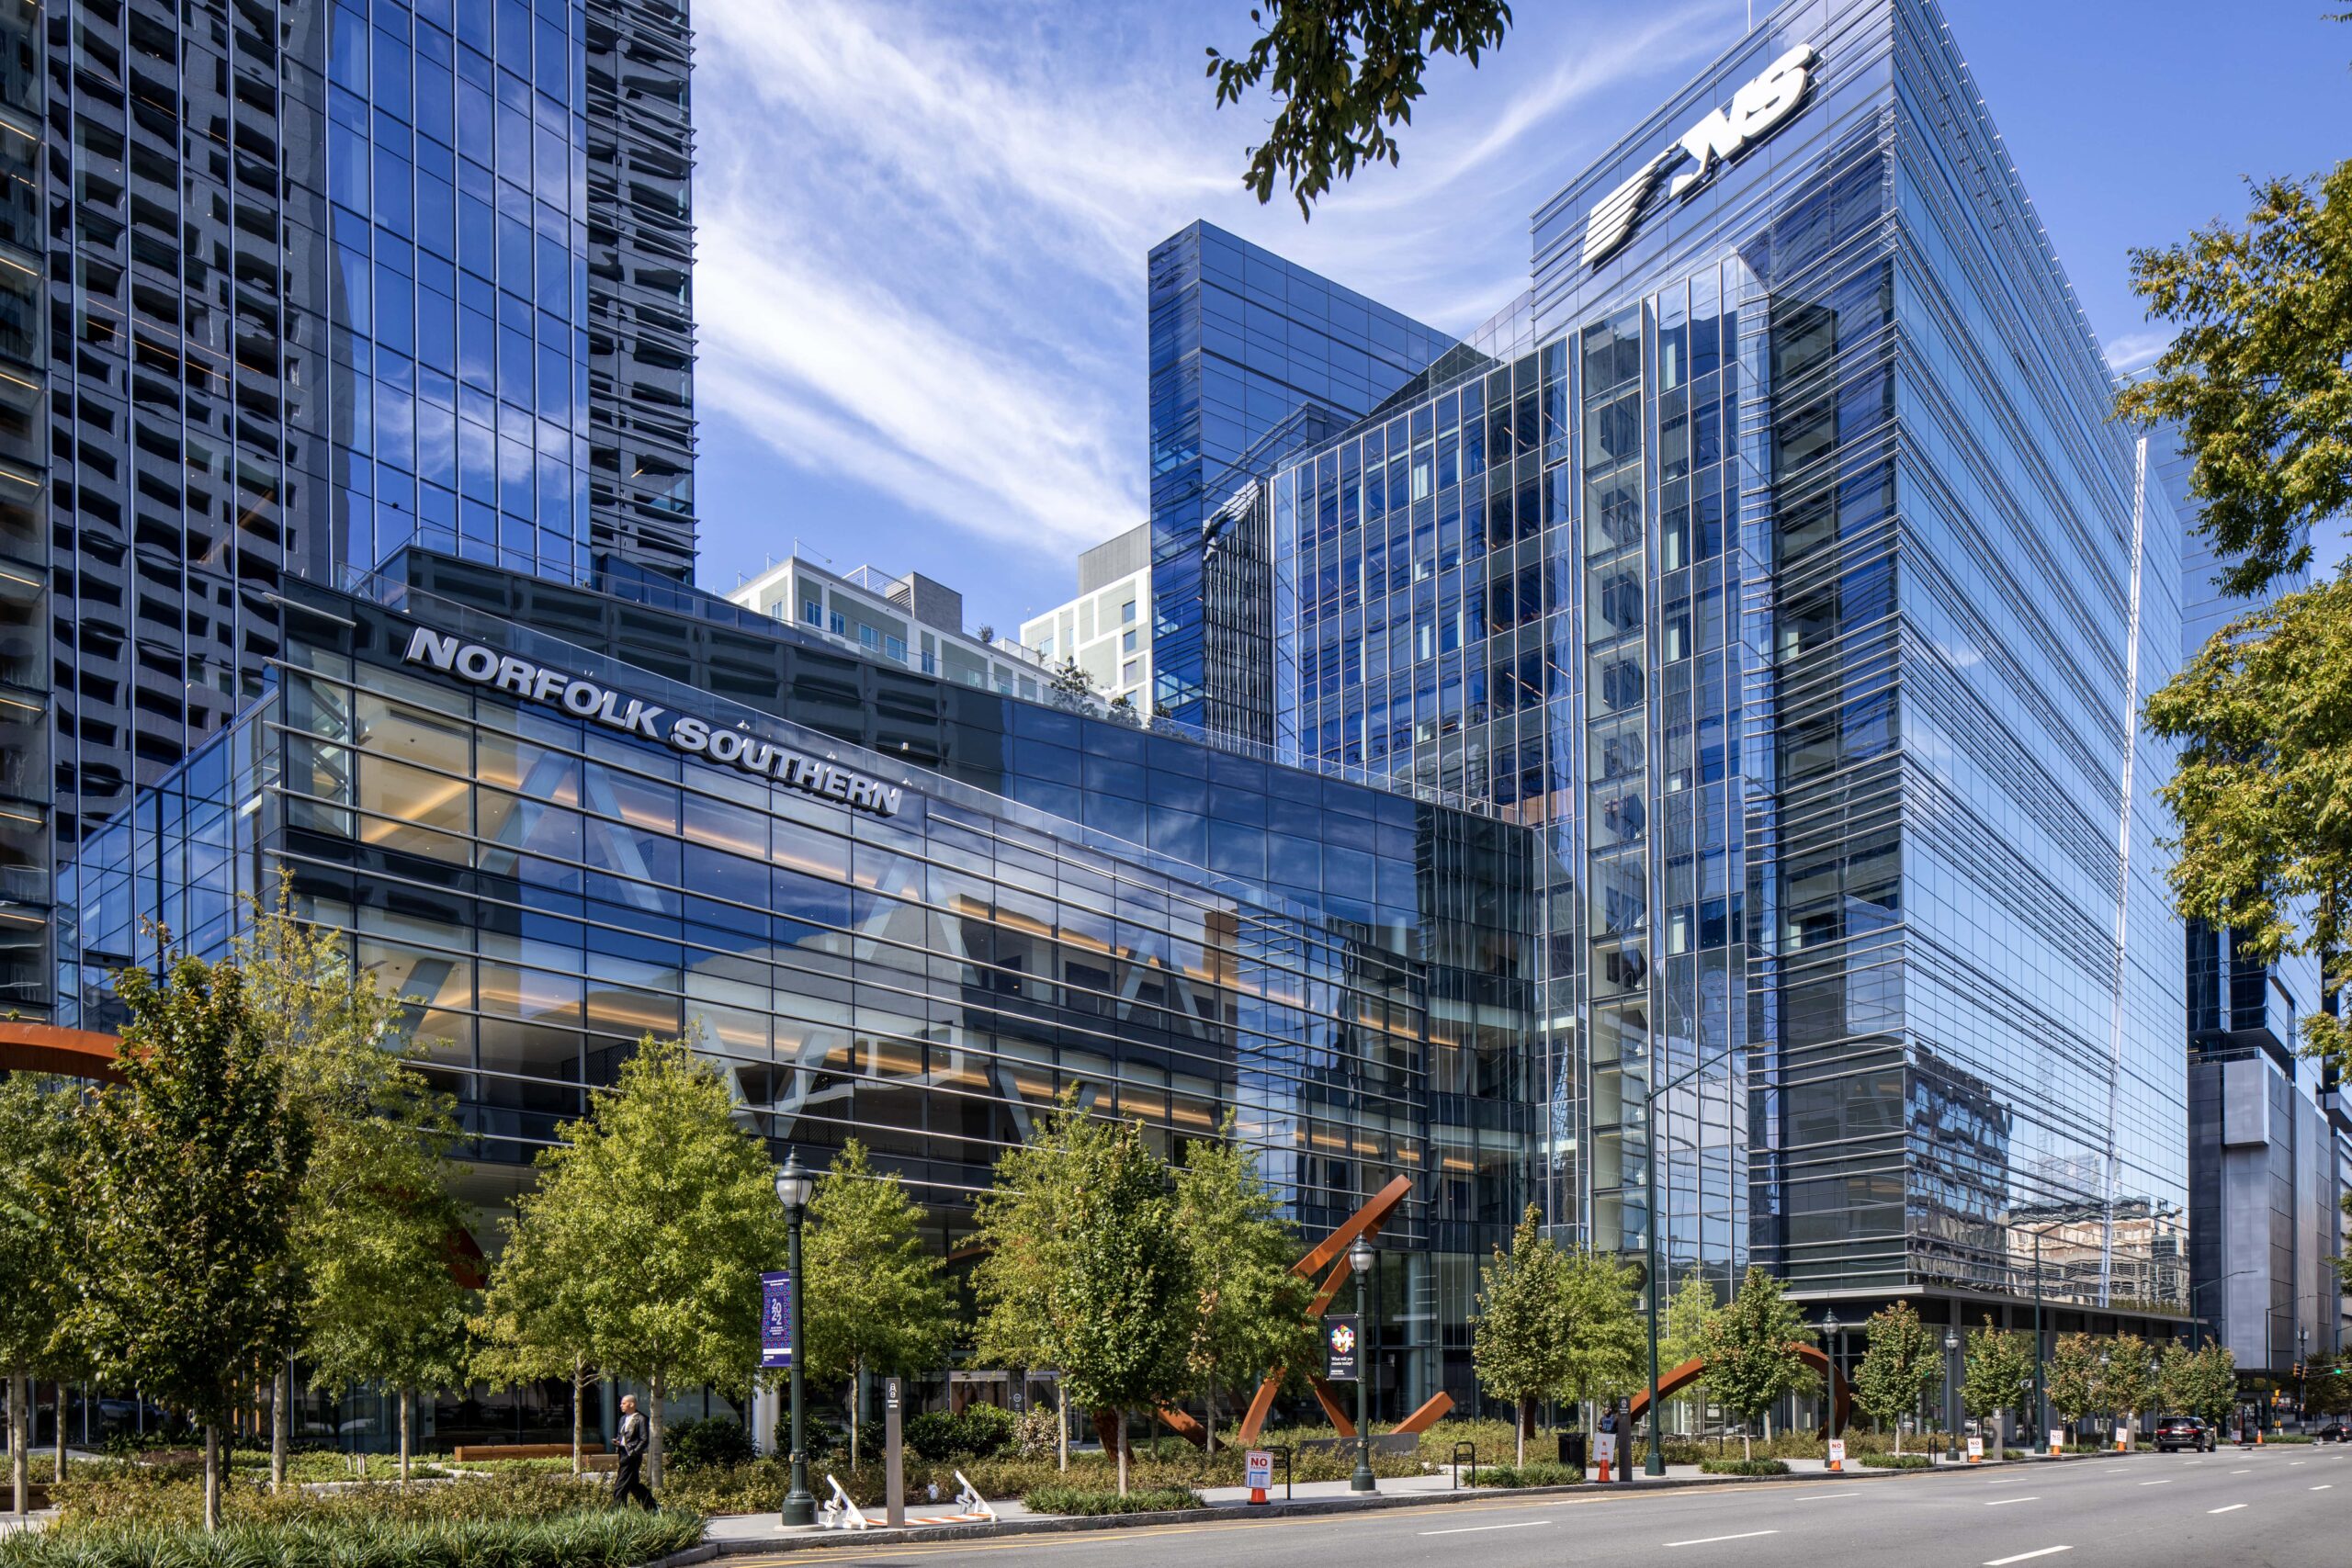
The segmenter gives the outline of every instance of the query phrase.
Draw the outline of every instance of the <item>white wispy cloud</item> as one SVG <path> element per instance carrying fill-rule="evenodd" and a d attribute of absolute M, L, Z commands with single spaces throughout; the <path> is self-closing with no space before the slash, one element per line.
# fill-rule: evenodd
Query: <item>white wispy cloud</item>
<path fill-rule="evenodd" d="M 1238 185 L 1244 152 L 1272 110 L 1262 99 L 1218 112 L 1201 73 L 1203 42 L 1239 42 L 1239 14 L 1094 3 L 1067 9 L 953 0 L 893 5 L 843 0 L 705 0 L 696 6 L 698 403 L 804 469 L 865 486 L 967 539 L 1059 558 L 1142 519 L 1148 508 L 1146 256 L 1153 243 L 1203 217 L 1448 331 L 1467 332 L 1524 286 L 1528 213 L 1631 121 L 1583 113 L 1597 97 L 1675 81 L 1736 35 L 1738 6 L 1714 0 L 1548 31 L 1531 15 L 1485 67 L 1439 66 L 1398 169 L 1374 169 L 1329 194 L 1304 225 L 1283 195 L 1262 209 Z M 786 493 L 762 528 L 769 539 L 855 520 L 799 518 Z"/>
<path fill-rule="evenodd" d="M 2157 330 L 2121 333 L 2103 344 L 2111 371 L 2125 373 L 2143 368 L 2160 355 L 2170 344 L 2175 334 L 2167 331 Z"/>

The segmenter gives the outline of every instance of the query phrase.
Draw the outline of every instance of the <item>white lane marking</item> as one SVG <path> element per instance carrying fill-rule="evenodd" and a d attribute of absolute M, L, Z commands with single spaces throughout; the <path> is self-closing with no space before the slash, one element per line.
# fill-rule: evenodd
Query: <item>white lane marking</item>
<path fill-rule="evenodd" d="M 1862 1494 L 1849 1492 L 1804 1495 L 1796 1499 L 1800 1501 L 1812 1500 L 1824 1500 L 1857 1496 Z"/>
<path fill-rule="evenodd" d="M 2148 1481 L 2138 1483 L 2143 1486 L 2149 1486 L 2171 1483 L 2171 1478 L 2158 1480 Z"/>
<path fill-rule="evenodd" d="M 2071 1550 L 2070 1546 L 2059 1545 L 1987 1562 L 1983 1568 L 2005 1568 L 2005 1565 L 2039 1558 Z"/>
<path fill-rule="evenodd" d="M 2019 1477 L 1989 1480 L 1985 1483 L 1989 1485 L 1997 1485 L 2025 1483 L 2029 1483 L 2029 1478 Z"/>
<path fill-rule="evenodd" d="M 2243 1503 L 2225 1506 L 2208 1510 L 2209 1515 L 2218 1515 L 2245 1508 L 2249 1505 Z"/>
<path fill-rule="evenodd" d="M 1475 1527 L 1464 1527 L 1430 1531 L 1418 1532 L 1422 1536 L 1427 1537 L 1532 1527 L 1549 1524 L 1554 1522 L 1546 1519 L 1530 1520 Z"/>
<path fill-rule="evenodd" d="M 2332 1483 L 2322 1483 L 2309 1488 L 2313 1491 L 2322 1490 L 2332 1489 Z"/>
<path fill-rule="evenodd" d="M 2028 1501 L 2039 1500 L 2038 1495 L 2024 1495 L 1987 1501 L 1984 1506 L 2003 1506 Z"/>
<path fill-rule="evenodd" d="M 1677 1547 L 1754 1538 L 1780 1533 L 1777 1529 L 1765 1529 L 1713 1537 L 1666 1542 L 1667 1547 Z"/>
<path fill-rule="evenodd" d="M 2290 1467 L 2300 1466 L 2304 1464 L 2308 1461 L 2290 1461 Z"/>

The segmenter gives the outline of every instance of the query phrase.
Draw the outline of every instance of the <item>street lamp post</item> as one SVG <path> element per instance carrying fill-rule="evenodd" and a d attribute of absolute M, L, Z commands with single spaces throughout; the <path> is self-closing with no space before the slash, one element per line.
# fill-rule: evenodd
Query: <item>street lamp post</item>
<path fill-rule="evenodd" d="M 2031 1427 L 2038 1445 L 2046 1447 L 2046 1414 L 2043 1391 L 2044 1362 L 2043 1312 L 2043 1281 L 2041 1263 L 2042 1229 L 2034 1231 L 2034 1329 Z"/>
<path fill-rule="evenodd" d="M 1947 1360 L 1945 1385 L 1945 1414 L 1948 1430 L 1947 1461 L 1956 1463 L 1960 1457 L 1957 1436 L 1957 1387 L 1955 1376 L 1955 1357 L 1960 1342 L 1954 1328 L 1948 1326 L 1943 1341 Z"/>
<path fill-rule="evenodd" d="M 817 1505 L 809 1489 L 805 1442 L 803 1359 L 805 1354 L 801 1238 L 802 1217 L 814 1185 L 795 1153 L 789 1154 L 786 1165 L 775 1177 L 775 1189 L 787 1218 L 791 1358 L 788 1375 L 791 1443 L 789 1489 L 781 1509 L 781 1524 L 786 1527 L 815 1525 Z"/>
<path fill-rule="evenodd" d="M 1374 1261 L 1374 1251 L 1368 1240 L 1360 1235 L 1350 1248 L 1349 1258 L 1356 1278 L 1358 1342 L 1356 1347 L 1357 1415 L 1356 1466 L 1349 1483 L 1351 1492 L 1371 1493 L 1377 1489 L 1370 1461 L 1369 1406 L 1369 1385 L 1371 1335 L 1369 1331 L 1368 1276 Z"/>
<path fill-rule="evenodd" d="M 1830 1339 L 1829 1356 L 1831 1371 L 1827 1393 L 1829 1406 L 1829 1421 L 1834 1437 L 1837 1416 L 1837 1389 L 1841 1373 L 1842 1326 L 1833 1306 L 1826 1310 L 1823 1325 L 1825 1333 Z"/>
<path fill-rule="evenodd" d="M 2106 1375 L 2112 1360 L 2112 1351 L 2102 1349 L 2099 1358 L 2099 1365 L 2101 1369 L 2100 1386 L 2111 1389 Z M 2110 1426 L 2109 1438 L 2112 1438 L 2113 1413 L 2110 1409 Z"/>

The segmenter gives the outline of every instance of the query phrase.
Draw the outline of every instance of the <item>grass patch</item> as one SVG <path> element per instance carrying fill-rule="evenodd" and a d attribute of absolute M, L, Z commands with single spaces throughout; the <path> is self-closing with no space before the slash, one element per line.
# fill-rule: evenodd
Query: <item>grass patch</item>
<path fill-rule="evenodd" d="M 599 1509 L 534 1519 L 373 1519 L 243 1521 L 210 1534 L 187 1525 L 121 1522 L 0 1536 L 0 1568 L 635 1568 L 700 1542 L 705 1523 L 699 1516 L 683 1512 Z"/>
<path fill-rule="evenodd" d="M 1745 1476 L 1763 1476 L 1784 1475 L 1790 1473 L 1790 1467 L 1784 1461 L 1770 1458 L 1746 1459 L 1708 1459 L 1702 1461 L 1701 1468 L 1702 1473 Z"/>
<path fill-rule="evenodd" d="M 1199 1508 L 1207 1506 L 1197 1493 L 1186 1487 L 1161 1487 L 1130 1491 L 1124 1496 L 1113 1490 L 1056 1485 L 1038 1488 L 1023 1495 L 1022 1501 L 1031 1513 L 1067 1516 L 1092 1516 L 1159 1512 Z"/>
<path fill-rule="evenodd" d="M 1580 1471 L 1555 1461 L 1534 1461 L 1522 1465 L 1479 1466 L 1475 1483 L 1481 1487 L 1511 1488 L 1578 1484 L 1586 1479 Z"/>
<path fill-rule="evenodd" d="M 1931 1468 L 1933 1461 L 1930 1457 L 1922 1454 L 1907 1453 L 1898 1456 L 1889 1453 L 1870 1453 L 1858 1456 L 1857 1462 L 1865 1468 L 1883 1469 L 1924 1470 Z"/>

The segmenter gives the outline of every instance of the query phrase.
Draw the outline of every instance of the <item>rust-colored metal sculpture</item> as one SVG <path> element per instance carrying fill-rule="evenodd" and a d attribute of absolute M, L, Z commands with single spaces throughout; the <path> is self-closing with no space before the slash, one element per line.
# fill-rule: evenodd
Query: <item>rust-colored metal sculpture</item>
<path fill-rule="evenodd" d="M 1789 1348 L 1830 1382 L 1832 1397 L 1820 1436 L 1826 1438 L 1844 1430 L 1851 1418 L 1851 1392 L 1847 1379 L 1834 1368 L 1827 1355 L 1817 1347 L 1802 1342 L 1792 1342 Z M 1660 1399 L 1668 1398 L 1702 1379 L 1707 1363 L 1702 1356 L 1686 1360 L 1660 1378 L 1657 1392 Z M 1646 1389 L 1634 1396 L 1628 1406 L 1629 1419 L 1639 1419 L 1646 1411 L 1649 1396 Z"/>
<path fill-rule="evenodd" d="M 119 1041 L 112 1034 L 36 1022 L 0 1021 L 0 1069 L 45 1074 L 109 1082 L 121 1081 L 116 1060 Z"/>

